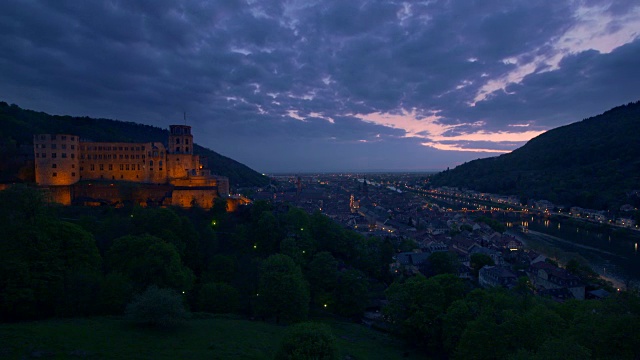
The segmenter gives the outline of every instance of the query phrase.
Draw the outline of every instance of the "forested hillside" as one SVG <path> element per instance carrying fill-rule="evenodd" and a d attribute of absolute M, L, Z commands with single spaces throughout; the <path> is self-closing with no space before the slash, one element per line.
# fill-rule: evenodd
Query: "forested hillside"
<path fill-rule="evenodd" d="M 176 358 L 204 358 L 196 355 L 207 349 L 208 358 L 272 358 L 279 331 L 271 326 L 267 341 L 254 331 L 269 324 L 281 326 L 308 320 L 333 323 L 332 319 L 353 319 L 359 322 L 367 308 L 383 305 L 384 327 L 406 344 L 403 357 L 408 359 L 410 352 L 428 359 L 638 359 L 640 350 L 640 312 L 640 300 L 634 292 L 614 292 L 605 300 L 568 300 L 563 303 L 532 295 L 532 284 L 523 276 L 512 290 L 499 288 L 483 289 L 457 276 L 458 266 L 432 266 L 433 276 L 392 274 L 389 265 L 400 248 L 391 238 L 366 237 L 344 228 L 319 212 L 309 215 L 299 208 L 278 206 L 259 201 L 234 213 L 226 213 L 226 203 L 220 200 L 212 209 L 77 207 L 48 206 L 39 191 L 20 184 L 0 192 L 0 340 L 0 353 L 9 358 L 34 358 L 43 353 L 63 355 L 88 347 L 98 354 L 90 358 L 131 358 L 130 349 L 168 348 L 167 344 L 178 344 L 167 350 Z M 354 327 L 337 341 L 323 324 L 304 323 L 288 328 L 302 330 L 297 337 L 284 336 L 282 350 L 317 349 L 346 340 L 341 357 L 333 350 L 327 357 L 280 356 L 275 359 L 391 359 L 382 341 L 372 347 L 377 356 L 354 356 L 362 334 Z M 52 318 L 76 318 L 62 323 L 64 328 L 53 335 L 38 330 L 53 323 L 25 322 Z M 236 321 L 225 321 L 224 330 L 199 330 L 204 326 L 220 328 L 212 314 L 231 314 Z M 77 345 L 37 338 L 56 339 L 62 330 Z M 148 350 L 142 357 L 158 358 Z M 92 317 L 108 315 L 106 322 Z M 23 322 L 10 327 L 2 322 Z M 27 333 L 28 337 L 16 337 L 16 332 Z M 219 357 L 234 347 L 236 352 Z M 130 335 L 136 344 L 123 339 Z M 189 321 L 189 310 L 196 318 Z M 135 329 L 159 330 L 150 332 Z"/>
<path fill-rule="evenodd" d="M 525 198 L 546 199 L 558 204 L 579 206 L 597 209 L 614 209 L 625 203 L 637 204 L 640 200 L 637 196 L 627 196 L 634 190 L 640 190 L 640 106 L 640 101 L 614 108 L 600 115 L 575 123 L 551 130 L 531 140 L 522 147 L 510 153 L 496 157 L 472 161 L 432 176 L 431 183 L 435 186 L 452 186 L 463 187 L 485 192 L 519 195 Z"/>
<path fill-rule="evenodd" d="M 6 145 L 0 148 L 6 154 L 2 156 L 11 156 L 10 152 L 12 147 L 6 144 L 20 145 L 27 144 L 32 144 L 32 135 L 40 133 L 60 133 L 77 134 L 82 138 L 94 141 L 113 142 L 145 142 L 158 141 L 165 142 L 168 137 L 168 130 L 148 125 L 105 119 L 97 119 L 86 117 L 57 116 L 35 111 L 23 109 L 16 105 L 10 105 L 4 102 L 0 102 L 0 144 Z M 196 145 L 194 149 L 195 153 L 208 158 L 208 165 L 212 173 L 229 177 L 231 186 L 260 186 L 268 184 L 268 179 L 264 176 L 236 161 L 201 146 Z M 2 178 L 7 178 L 7 174 L 3 174 Z"/>

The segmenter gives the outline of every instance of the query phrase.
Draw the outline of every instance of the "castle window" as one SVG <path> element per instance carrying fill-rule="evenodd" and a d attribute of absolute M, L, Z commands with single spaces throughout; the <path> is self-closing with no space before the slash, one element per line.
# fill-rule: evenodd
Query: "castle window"
<path fill-rule="evenodd" d="M 40 153 L 36 153 L 36 158 L 39 158 L 40 157 Z"/>
<path fill-rule="evenodd" d="M 112 164 L 109 164 L 108 166 L 108 170 L 111 170 L 109 171 L 113 170 L 113 168 Z"/>
<path fill-rule="evenodd" d="M 145 159 L 145 155 L 143 153 L 142 155 L 142 159 Z"/>
<path fill-rule="evenodd" d="M 52 153 L 52 158 L 56 158 L 57 157 L 57 153 L 53 152 L 55 153 Z"/>
<path fill-rule="evenodd" d="M 52 144 L 51 147 L 52 149 L 56 149 L 57 148 L 57 144 Z"/>
<path fill-rule="evenodd" d="M 123 147 L 120 146 L 119 149 L 121 152 L 123 149 Z"/>
<path fill-rule="evenodd" d="M 84 159 L 84 154 L 80 154 L 79 158 L 82 159 Z"/>
<path fill-rule="evenodd" d="M 189 145 L 187 144 L 189 144 L 189 139 L 185 139 L 185 144 Z"/>
<path fill-rule="evenodd" d="M 61 144 L 61 149 L 66 149 L 66 144 Z"/>
<path fill-rule="evenodd" d="M 41 135 L 40 138 L 40 140 L 45 140 L 45 136 L 43 135 Z"/>
<path fill-rule="evenodd" d="M 104 171 L 104 165 L 103 164 L 99 164 L 100 171 Z"/>
<path fill-rule="evenodd" d="M 62 158 L 67 158 L 67 154 L 66 153 L 62 153 Z"/>
<path fill-rule="evenodd" d="M 75 168 L 75 164 L 71 164 L 71 168 Z"/>
<path fill-rule="evenodd" d="M 128 147 L 124 147 L 124 150 L 127 151 L 129 150 Z"/>
<path fill-rule="evenodd" d="M 66 141 L 66 136 L 63 135 L 61 138 L 63 138 L 61 139 Z"/>
<path fill-rule="evenodd" d="M 175 149 L 176 153 L 178 153 L 180 152 L 180 147 L 176 147 L 176 151 Z"/>
<path fill-rule="evenodd" d="M 122 164 L 120 164 L 120 169 L 121 171 L 124 170 L 124 165 Z"/>
<path fill-rule="evenodd" d="M 141 146 L 141 150 L 144 151 L 145 150 L 145 146 Z"/>
<path fill-rule="evenodd" d="M 46 144 L 43 144 L 42 143 L 41 148 L 45 149 L 43 148 L 46 148 Z"/>
<path fill-rule="evenodd" d="M 125 155 L 124 156 L 125 159 L 129 159 L 129 155 L 127 154 Z"/>
<path fill-rule="evenodd" d="M 73 153 L 71 153 L 71 158 L 74 159 L 75 158 L 75 154 Z"/>
<path fill-rule="evenodd" d="M 57 164 L 53 163 L 52 166 L 52 168 L 57 168 Z"/>
<path fill-rule="evenodd" d="M 35 144 L 35 147 L 36 149 L 40 147 L 40 145 L 39 144 Z"/>
<path fill-rule="evenodd" d="M 121 153 L 119 156 L 119 159 L 123 160 L 121 159 L 123 159 L 123 155 Z"/>
<path fill-rule="evenodd" d="M 126 164 L 126 170 L 130 170 L 129 164 Z"/>
<path fill-rule="evenodd" d="M 52 175 L 52 177 L 57 177 L 57 172 L 53 172 Z"/>
<path fill-rule="evenodd" d="M 137 165 L 137 170 L 140 170 L 140 164 Z"/>
<path fill-rule="evenodd" d="M 176 138 L 176 144 L 180 144 L 180 139 L 178 138 Z"/>
<path fill-rule="evenodd" d="M 188 154 L 189 150 L 189 147 L 186 147 L 185 149 L 185 153 L 186 151 Z"/>
<path fill-rule="evenodd" d="M 56 140 L 56 135 L 51 135 L 51 140 Z"/>
<path fill-rule="evenodd" d="M 90 170 L 93 171 L 95 170 L 95 165 L 94 164 L 90 164 Z"/>
<path fill-rule="evenodd" d="M 42 153 L 42 158 L 46 158 L 46 153 Z"/>
<path fill-rule="evenodd" d="M 80 171 L 84 171 L 84 167 L 82 165 L 80 168 Z"/>
<path fill-rule="evenodd" d="M 75 177 L 76 176 L 75 172 L 72 172 L 71 175 L 73 177 Z"/>
<path fill-rule="evenodd" d="M 138 159 L 140 158 L 140 155 L 138 154 L 136 154 L 135 158 Z"/>
<path fill-rule="evenodd" d="M 71 146 L 71 150 L 75 150 L 75 145 L 72 144 Z"/>
<path fill-rule="evenodd" d="M 71 141 L 74 141 L 75 139 L 74 135 L 73 137 L 72 135 L 70 138 Z"/>
<path fill-rule="evenodd" d="M 152 160 L 149 162 L 149 166 L 153 166 L 153 161 Z"/>
<path fill-rule="evenodd" d="M 159 161 L 159 167 L 162 167 L 163 163 L 162 161 Z"/>

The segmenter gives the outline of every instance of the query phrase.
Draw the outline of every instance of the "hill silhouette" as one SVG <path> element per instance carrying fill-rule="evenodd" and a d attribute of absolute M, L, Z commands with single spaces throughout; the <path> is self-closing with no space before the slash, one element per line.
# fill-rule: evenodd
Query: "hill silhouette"
<path fill-rule="evenodd" d="M 434 186 L 455 186 L 493 193 L 518 195 L 525 199 L 546 199 L 558 204 L 579 206 L 596 209 L 615 209 L 625 203 L 638 205 L 639 199 L 635 190 L 640 190 L 640 117 L 640 101 L 614 108 L 599 115 L 545 132 L 514 151 L 500 156 L 472 161 L 433 176 L 430 183 Z"/>
<path fill-rule="evenodd" d="M 23 109 L 14 104 L 10 105 L 5 102 L 0 102 L 0 152 L 7 164 L 16 153 L 28 151 L 33 145 L 32 135 L 40 133 L 65 133 L 78 135 L 84 139 L 102 142 L 146 142 L 159 141 L 166 142 L 169 134 L 168 130 L 153 126 L 108 119 L 98 119 L 87 117 L 78 117 L 50 115 L 46 113 Z M 194 153 L 206 158 L 212 173 L 228 177 L 232 186 L 262 186 L 268 184 L 269 180 L 261 174 L 238 162 L 199 145 L 195 144 Z M 0 180 L 10 180 L 16 178 L 15 173 L 19 170 L 14 166 L 0 166 L 3 173 Z"/>

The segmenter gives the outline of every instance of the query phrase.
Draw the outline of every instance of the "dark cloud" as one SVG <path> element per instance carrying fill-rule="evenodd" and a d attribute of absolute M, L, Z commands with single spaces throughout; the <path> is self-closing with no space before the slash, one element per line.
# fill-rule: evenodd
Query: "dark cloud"
<path fill-rule="evenodd" d="M 638 9 L 633 1 L 614 1 L 605 9 L 600 2 L 498 1 L 444 1 L 422 2 L 389 1 L 235 0 L 43 1 L 7 0 L 0 11 L 0 100 L 51 113 L 106 117 L 169 126 L 186 112 L 200 143 L 262 170 L 367 169 L 442 168 L 478 157 L 478 153 L 440 151 L 421 145 L 434 135 L 425 130 L 415 132 L 422 137 L 406 138 L 410 129 L 361 121 L 356 114 L 413 114 L 422 118 L 438 113 L 440 125 L 460 125 L 444 133 L 456 137 L 482 130 L 488 132 L 542 130 L 569 123 L 640 97 L 638 60 L 640 53 L 638 40 L 606 53 L 585 50 L 564 57 L 556 68 L 540 61 L 534 72 L 477 102 L 475 108 L 469 105 L 488 81 L 502 78 L 525 64 L 552 57 L 559 51 L 553 42 L 575 26 L 577 7 L 598 7 L 604 16 L 622 19 Z M 441 143 L 471 149 L 509 150 L 522 143 L 511 141 L 479 142 L 465 139 Z M 611 34 L 629 25 L 614 20 L 603 31 Z M 529 123 L 529 128 L 514 128 L 507 125 Z"/>

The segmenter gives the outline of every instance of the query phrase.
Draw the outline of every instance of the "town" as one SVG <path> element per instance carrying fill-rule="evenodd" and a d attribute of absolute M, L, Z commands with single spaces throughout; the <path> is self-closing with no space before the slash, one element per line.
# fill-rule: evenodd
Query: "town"
<path fill-rule="evenodd" d="M 603 223 L 635 230 L 637 226 L 632 218 L 608 218 L 606 212 L 572 207 L 568 211 L 545 200 L 533 201 L 523 205 L 518 197 L 483 193 L 446 187 L 426 190 L 427 175 L 423 174 L 343 174 L 274 175 L 272 186 L 256 190 L 240 189 L 252 192 L 249 196 L 255 201 L 266 200 L 276 204 L 293 204 L 309 213 L 320 212 L 347 228 L 364 235 L 392 239 L 398 252 L 388 270 L 397 275 L 410 276 L 415 274 L 432 275 L 438 272 L 429 259 L 433 256 L 441 258 L 446 254 L 445 259 L 451 263 L 460 278 L 471 280 L 483 287 L 501 286 L 510 289 L 515 288 L 525 279 L 533 293 L 561 302 L 570 299 L 596 299 L 608 296 L 615 288 L 591 272 L 581 273 L 572 268 L 575 264 L 561 266 L 553 259 L 526 247 L 515 232 L 505 232 L 505 225 L 492 218 L 492 214 L 528 214 L 540 216 L 559 215 L 592 222 Z M 521 226 L 519 231 L 527 231 L 526 226 Z M 627 207 L 621 211 L 635 209 Z"/>

